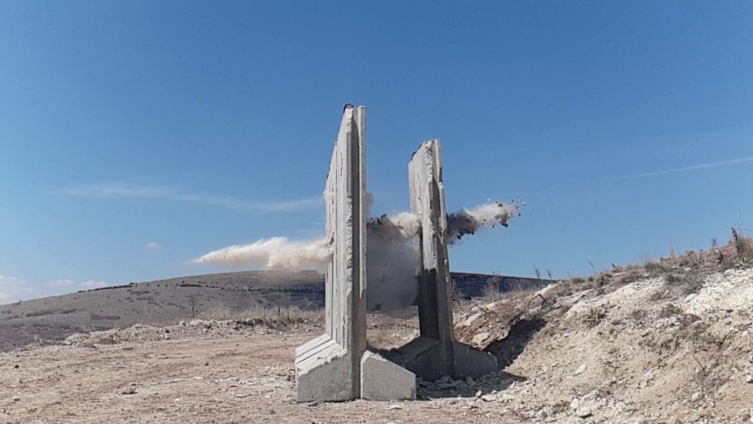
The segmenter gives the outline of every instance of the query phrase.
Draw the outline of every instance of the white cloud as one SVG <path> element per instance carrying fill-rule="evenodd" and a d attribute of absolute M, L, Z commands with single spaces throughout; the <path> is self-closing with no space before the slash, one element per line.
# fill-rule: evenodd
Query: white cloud
<path fill-rule="evenodd" d="M 321 196 L 283 201 L 252 201 L 221 196 L 184 192 L 176 188 L 157 186 L 140 186 L 121 184 L 106 184 L 85 186 L 59 191 L 63 194 L 74 197 L 105 199 L 149 199 L 192 203 L 222 207 L 245 213 L 260 213 L 293 212 L 318 208 L 323 206 L 323 200 Z"/>
<path fill-rule="evenodd" d="M 45 287 L 58 289 L 56 288 L 68 288 L 76 286 L 76 284 L 74 281 L 65 279 L 60 279 L 62 280 L 55 280 L 51 281 L 46 284 L 45 283 Z"/>
<path fill-rule="evenodd" d="M 158 243 L 154 242 L 151 242 L 146 245 L 147 250 L 148 249 L 158 249 L 161 247 Z"/>
<path fill-rule="evenodd" d="M 108 284 L 104 282 L 91 280 L 79 283 L 66 279 L 52 280 L 45 284 L 34 284 L 20 278 L 4 276 L 0 275 L 0 304 L 4 304 L 13 303 L 22 300 L 27 300 L 70 293 L 82 290 L 88 290 L 107 286 Z"/>
<path fill-rule="evenodd" d="M 20 300 L 26 300 L 38 297 L 38 292 L 33 286 L 26 281 L 15 277 L 4 276 L 0 275 L 0 304 L 4 304 L 13 303 Z"/>
<path fill-rule="evenodd" d="M 108 285 L 106 282 L 105 282 L 89 280 L 84 282 L 83 282 L 79 285 L 81 289 L 86 290 L 104 287 Z"/>
<path fill-rule="evenodd" d="M 642 173 L 622 176 L 604 180 L 592 181 L 582 185 L 590 185 L 609 182 L 656 176 L 681 172 L 687 172 L 726 166 L 753 161 L 753 157 L 744 157 L 725 161 L 714 162 L 678 168 L 673 168 L 652 172 Z"/>

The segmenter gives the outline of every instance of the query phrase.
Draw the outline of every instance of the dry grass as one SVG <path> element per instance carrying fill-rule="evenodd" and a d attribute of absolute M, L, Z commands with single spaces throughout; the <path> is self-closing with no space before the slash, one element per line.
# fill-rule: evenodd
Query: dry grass
<path fill-rule="evenodd" d="M 203 320 L 230 321 L 236 321 L 240 324 L 263 325 L 272 328 L 286 328 L 297 325 L 306 324 L 314 326 L 318 326 L 322 324 L 324 317 L 323 310 L 303 309 L 294 305 L 288 305 L 284 307 L 279 307 L 272 304 L 259 304 L 245 310 L 237 311 L 233 310 L 225 304 L 221 304 L 202 312 L 198 317 Z"/>

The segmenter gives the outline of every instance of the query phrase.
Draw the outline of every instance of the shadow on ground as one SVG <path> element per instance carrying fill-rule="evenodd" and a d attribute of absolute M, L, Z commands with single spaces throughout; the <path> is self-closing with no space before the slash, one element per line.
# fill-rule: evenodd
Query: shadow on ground
<path fill-rule="evenodd" d="M 485 350 L 493 355 L 497 358 L 499 369 L 503 370 L 509 367 L 525 349 L 527 345 L 532 339 L 537 332 L 544 328 L 546 321 L 540 318 L 533 318 L 531 319 L 522 319 L 513 324 L 507 336 L 503 339 L 492 342 Z"/>

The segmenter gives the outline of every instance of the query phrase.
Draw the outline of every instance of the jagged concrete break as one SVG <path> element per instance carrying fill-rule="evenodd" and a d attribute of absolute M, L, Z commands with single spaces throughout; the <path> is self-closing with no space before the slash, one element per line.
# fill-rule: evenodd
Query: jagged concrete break
<path fill-rule="evenodd" d="M 325 295 L 326 333 L 296 349 L 297 398 L 299 402 L 312 401 L 342 401 L 360 398 L 386 400 L 415 399 L 415 375 L 374 353 L 366 351 L 366 263 L 365 144 L 365 107 L 348 108 L 344 111 L 325 186 L 326 220 L 326 232 L 332 251 L 325 278 Z"/>
<path fill-rule="evenodd" d="M 418 302 L 420 326 L 420 337 L 400 349 L 401 364 L 426 380 L 434 380 L 444 375 L 455 377 L 469 376 L 476 378 L 497 370 L 496 360 L 493 356 L 459 343 L 454 338 L 450 276 L 446 235 L 447 231 L 447 217 L 442 169 L 441 144 L 439 140 L 431 140 L 422 144 L 409 163 L 409 177 L 411 210 L 420 217 L 421 229 L 415 240 L 421 256 Z"/>

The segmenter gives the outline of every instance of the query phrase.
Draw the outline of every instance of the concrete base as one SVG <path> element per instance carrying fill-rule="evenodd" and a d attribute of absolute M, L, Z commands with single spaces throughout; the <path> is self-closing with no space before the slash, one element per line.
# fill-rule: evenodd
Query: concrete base
<path fill-rule="evenodd" d="M 415 400 L 416 396 L 416 376 L 411 372 L 391 362 L 375 353 L 366 351 L 361 360 L 361 395 L 362 399 L 381 401 L 410 400 Z"/>
<path fill-rule="evenodd" d="M 324 334 L 297 348 L 295 365 L 296 369 L 297 391 L 297 402 L 324 401 L 344 401 L 354 399 L 354 388 L 352 382 L 352 371 L 353 363 L 351 354 L 338 345 L 329 335 Z"/>
<path fill-rule="evenodd" d="M 480 351 L 470 346 L 457 342 L 453 342 L 454 358 L 454 362 L 456 378 L 466 377 L 470 377 L 474 379 L 478 379 L 482 376 L 498 371 L 498 365 L 496 357 L 486 352 Z"/>
<path fill-rule="evenodd" d="M 360 361 L 360 387 L 354 387 L 352 381 L 353 359 L 351 353 L 341 347 L 325 334 L 314 339 L 296 349 L 297 402 L 326 401 L 345 401 L 359 398 L 382 401 L 416 400 L 416 376 L 411 372 L 373 352 L 366 351 Z"/>
<path fill-rule="evenodd" d="M 426 337 L 419 337 L 397 350 L 396 355 L 396 362 L 422 379 L 428 381 L 435 381 L 449 372 L 442 366 L 439 340 Z M 475 379 L 497 370 L 497 361 L 494 356 L 458 342 L 453 342 L 453 355 L 454 375 L 449 376 L 456 379 L 470 376 Z"/>

